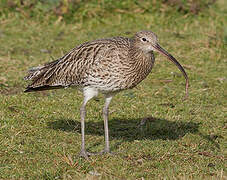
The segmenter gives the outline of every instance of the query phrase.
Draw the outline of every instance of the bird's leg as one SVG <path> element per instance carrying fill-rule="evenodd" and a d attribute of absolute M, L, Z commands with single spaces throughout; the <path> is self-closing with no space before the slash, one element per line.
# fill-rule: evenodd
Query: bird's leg
<path fill-rule="evenodd" d="M 94 155 L 98 155 L 106 153 L 110 153 L 109 138 L 108 122 L 108 108 L 113 96 L 106 96 L 104 108 L 103 106 L 103 113 L 104 123 L 105 139 L 105 145 L 104 150 L 103 150 L 100 152 L 94 153 L 86 152 L 84 148 L 83 150 L 83 152 L 87 155 L 85 156 Z M 82 133 L 82 144 L 81 149 L 82 147 L 83 149 L 83 142 L 84 144 L 83 135 Z M 81 131 L 82 129 L 82 123 L 81 125 Z M 82 153 L 82 149 L 81 150 Z"/>
<path fill-rule="evenodd" d="M 92 88 L 87 87 L 89 88 L 83 88 L 84 99 L 83 103 L 80 109 L 81 123 L 81 149 L 80 156 L 84 157 L 84 158 L 88 159 L 88 156 L 91 155 L 93 154 L 88 152 L 87 152 L 85 148 L 85 123 L 86 109 L 86 105 L 89 100 L 93 98 L 93 97 L 98 95 L 98 91 Z"/>
<path fill-rule="evenodd" d="M 85 124 L 86 108 L 86 103 L 83 103 L 80 110 L 81 122 L 81 136 L 82 134 L 81 141 L 81 149 L 80 156 L 84 157 L 84 158 L 88 159 L 88 155 L 85 149 Z"/>
<path fill-rule="evenodd" d="M 110 153 L 109 138 L 108 122 L 109 106 L 110 103 L 112 99 L 112 96 L 107 96 L 105 100 L 105 104 L 103 110 L 104 125 L 105 137 L 105 146 L 104 150 L 100 152 L 100 154 L 105 153 Z"/>

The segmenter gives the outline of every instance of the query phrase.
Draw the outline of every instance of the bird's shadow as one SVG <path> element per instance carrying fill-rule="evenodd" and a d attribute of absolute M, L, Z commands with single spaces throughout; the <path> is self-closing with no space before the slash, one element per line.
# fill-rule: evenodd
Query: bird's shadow
<path fill-rule="evenodd" d="M 164 119 L 157 118 L 150 116 L 150 117 L 135 119 L 131 118 L 127 119 L 110 119 L 109 122 L 110 139 L 116 139 L 121 141 L 115 144 L 115 148 L 125 141 L 130 141 L 146 139 L 153 140 L 161 139 L 162 140 L 175 140 L 179 139 L 183 137 L 187 134 L 190 133 L 199 135 L 202 139 L 205 139 L 211 143 L 217 148 L 220 149 L 219 144 L 212 138 L 208 135 L 205 135 L 199 131 L 199 127 L 201 123 L 190 122 L 176 121 L 171 121 Z M 48 122 L 48 128 L 64 131 L 71 132 L 81 133 L 80 128 L 80 122 L 70 119 L 61 118 L 54 121 Z M 103 121 L 94 122 L 87 120 L 85 128 L 85 134 L 100 136 L 104 136 Z M 95 144 L 98 145 L 99 143 Z"/>
<path fill-rule="evenodd" d="M 130 141 L 144 139 L 157 140 L 155 139 L 170 140 L 176 140 L 184 136 L 188 133 L 198 133 L 199 123 L 190 122 L 174 121 L 169 121 L 169 120 L 152 117 L 145 118 L 137 119 L 130 118 L 132 119 L 110 119 L 109 122 L 110 139 L 121 139 L 125 141 Z M 80 122 L 70 119 L 66 119 L 62 118 L 48 123 L 48 128 L 57 130 L 68 131 L 68 132 L 72 131 L 80 133 Z M 86 123 L 85 134 L 95 135 L 100 136 L 104 136 L 103 121 L 94 122 L 88 121 Z"/>

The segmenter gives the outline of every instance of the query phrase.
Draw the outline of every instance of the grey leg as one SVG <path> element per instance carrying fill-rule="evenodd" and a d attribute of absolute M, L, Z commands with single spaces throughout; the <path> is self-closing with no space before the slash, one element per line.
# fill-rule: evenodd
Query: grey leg
<path fill-rule="evenodd" d="M 108 122 L 108 108 L 113 96 L 107 96 L 106 94 L 105 104 L 103 108 L 103 113 L 104 123 L 105 139 L 105 145 L 104 150 L 100 151 L 102 152 L 94 153 L 86 153 L 89 155 L 98 155 L 106 153 L 110 153 L 109 138 Z"/>
<path fill-rule="evenodd" d="M 93 98 L 93 97 L 98 95 L 98 91 L 95 89 L 88 87 L 83 89 L 84 99 L 83 103 L 80 109 L 81 123 L 81 149 L 80 156 L 84 157 L 84 158 L 88 159 L 88 155 L 91 155 L 91 153 L 88 153 L 85 148 L 85 123 L 86 109 L 86 105 L 89 100 Z"/>
<path fill-rule="evenodd" d="M 105 154 L 105 152 L 109 153 L 110 152 L 109 141 L 109 137 L 108 122 L 109 106 L 110 103 L 112 99 L 112 96 L 108 97 L 106 97 L 105 102 L 105 104 L 103 110 L 104 125 L 105 137 L 105 147 L 103 151 Z"/>
<path fill-rule="evenodd" d="M 86 151 L 85 150 L 85 124 L 86 108 L 86 103 L 82 103 L 84 104 L 82 105 L 80 110 L 81 122 L 81 137 L 82 135 L 81 140 L 81 149 L 80 156 L 85 157 L 87 159 L 88 159 L 88 155 Z"/>

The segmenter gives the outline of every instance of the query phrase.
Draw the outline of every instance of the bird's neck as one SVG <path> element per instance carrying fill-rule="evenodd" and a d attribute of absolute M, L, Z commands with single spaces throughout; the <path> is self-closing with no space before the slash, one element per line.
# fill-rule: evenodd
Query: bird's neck
<path fill-rule="evenodd" d="M 129 54 L 130 60 L 129 60 L 131 65 L 132 65 L 133 68 L 140 69 L 142 68 L 143 70 L 147 69 L 151 69 L 153 66 L 155 58 L 154 57 L 153 51 L 147 52 L 144 51 L 138 47 L 136 45 L 134 42 L 132 42 L 129 50 Z"/>
<path fill-rule="evenodd" d="M 129 66 L 130 68 L 128 69 L 130 72 L 131 79 L 133 79 L 133 84 L 137 85 L 135 84 L 137 84 L 147 77 L 147 76 L 151 71 L 155 60 L 153 52 L 148 52 L 146 53 L 137 47 L 132 45 L 129 51 Z M 132 85 L 132 86 L 133 87 L 135 85 Z"/>

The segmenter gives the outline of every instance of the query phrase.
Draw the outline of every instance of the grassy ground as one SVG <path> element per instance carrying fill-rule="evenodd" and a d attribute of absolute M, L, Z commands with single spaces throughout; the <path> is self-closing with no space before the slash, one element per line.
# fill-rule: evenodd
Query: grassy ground
<path fill-rule="evenodd" d="M 188 13 L 169 8 L 168 4 L 163 4 L 158 11 L 143 11 L 135 5 L 131 11 L 123 8 L 116 8 L 107 12 L 100 6 L 94 6 L 94 1 L 83 4 L 85 20 L 82 16 L 77 20 L 70 21 L 63 15 L 54 16 L 50 13 L 30 17 L 24 9 L 12 7 L 18 12 L 7 9 L 0 17 L 0 178 L 7 179 L 142 179 L 227 179 L 226 168 L 226 88 L 226 49 L 227 40 L 226 9 L 227 5 L 224 0 L 219 0 L 214 4 L 198 13 Z M 23 81 L 27 68 L 50 61 L 59 57 L 75 46 L 85 41 L 112 36 L 131 36 L 141 29 L 152 30 L 159 36 L 160 44 L 179 60 L 186 70 L 190 79 L 190 95 L 188 101 L 182 101 L 184 94 L 184 79 L 178 69 L 163 57 L 156 54 L 156 64 L 151 74 L 137 88 L 120 93 L 113 99 L 110 109 L 111 113 L 109 122 L 111 145 L 111 151 L 118 153 L 114 156 L 107 155 L 91 157 L 89 161 L 79 158 L 78 153 L 80 149 L 80 123 L 79 110 L 82 100 L 82 94 L 74 89 L 59 90 L 37 93 L 24 94 L 23 90 L 28 83 Z M 104 146 L 103 129 L 103 122 L 101 112 L 104 99 L 100 98 L 90 102 L 87 107 L 88 112 L 86 126 L 86 147 L 91 151 L 100 151 Z M 149 7 L 146 1 L 141 1 L 141 7 Z M 120 7 L 129 6 L 130 1 Z"/>

